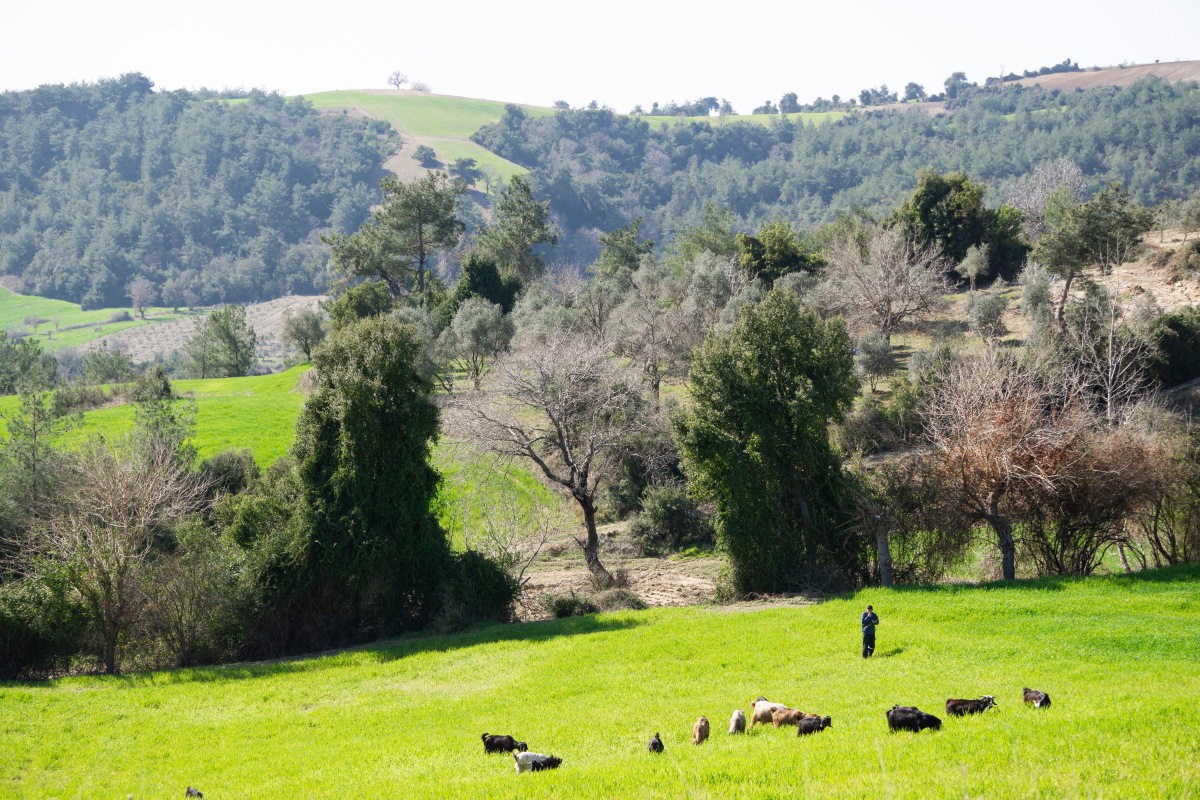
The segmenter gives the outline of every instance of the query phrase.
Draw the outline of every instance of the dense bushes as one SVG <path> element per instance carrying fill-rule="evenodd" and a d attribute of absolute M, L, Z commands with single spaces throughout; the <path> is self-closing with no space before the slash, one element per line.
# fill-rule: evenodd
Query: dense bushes
<path fill-rule="evenodd" d="M 630 525 L 630 537 L 645 555 L 656 556 L 677 549 L 686 544 L 712 545 L 715 538 L 715 531 L 711 521 L 695 501 L 688 495 L 685 485 L 678 483 L 659 483 L 648 488 L 641 500 L 642 512 Z"/>
<path fill-rule="evenodd" d="M 85 615 L 81 606 L 71 598 L 65 586 L 51 577 L 47 580 L 18 580 L 0 585 L 0 680 L 9 680 L 46 674 L 67 668 L 84 645 L 87 627 Z"/>

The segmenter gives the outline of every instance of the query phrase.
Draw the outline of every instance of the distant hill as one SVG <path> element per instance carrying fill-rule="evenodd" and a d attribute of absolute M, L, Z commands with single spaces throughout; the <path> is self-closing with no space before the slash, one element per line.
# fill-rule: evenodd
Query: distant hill
<path fill-rule="evenodd" d="M 1048 90 L 1073 91 L 1077 89 L 1089 89 L 1108 86 L 1127 87 L 1149 76 L 1155 76 L 1170 83 L 1185 81 L 1200 82 L 1200 60 L 1147 64 L 1077 72 L 1065 72 L 1020 79 L 1006 82 L 1005 86 L 1039 86 Z"/>

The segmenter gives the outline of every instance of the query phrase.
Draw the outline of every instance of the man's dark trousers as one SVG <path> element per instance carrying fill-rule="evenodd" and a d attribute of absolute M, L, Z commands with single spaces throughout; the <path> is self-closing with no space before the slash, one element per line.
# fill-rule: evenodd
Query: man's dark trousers
<path fill-rule="evenodd" d="M 863 633 L 863 657 L 866 658 L 873 654 L 875 647 L 875 638 L 872 626 L 870 634 Z"/>

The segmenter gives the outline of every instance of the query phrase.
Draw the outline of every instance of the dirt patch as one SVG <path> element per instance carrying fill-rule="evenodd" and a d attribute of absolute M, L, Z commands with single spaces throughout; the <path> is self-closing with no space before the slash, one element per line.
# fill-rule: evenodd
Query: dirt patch
<path fill-rule="evenodd" d="M 196 321 L 204 316 L 198 312 L 195 316 L 130 328 L 92 341 L 86 346 L 90 349 L 102 342 L 129 355 L 136 362 L 147 362 L 160 355 L 165 357 L 175 350 L 181 350 L 189 338 L 194 335 Z M 257 353 L 260 367 L 274 372 L 283 366 L 284 354 L 280 338 L 285 315 L 307 308 L 315 308 L 324 296 L 290 296 L 247 306 L 247 322 L 256 332 L 258 339 Z"/>
<path fill-rule="evenodd" d="M 1005 85 L 1033 86 L 1038 85 L 1047 90 L 1073 91 L 1078 88 L 1087 89 L 1108 86 L 1124 87 L 1129 86 L 1146 77 L 1153 75 L 1171 83 L 1182 81 L 1200 81 L 1200 61 L 1180 61 L 1167 63 L 1149 64 L 1089 71 L 1061 73 L 1045 75 L 1006 82 Z"/>

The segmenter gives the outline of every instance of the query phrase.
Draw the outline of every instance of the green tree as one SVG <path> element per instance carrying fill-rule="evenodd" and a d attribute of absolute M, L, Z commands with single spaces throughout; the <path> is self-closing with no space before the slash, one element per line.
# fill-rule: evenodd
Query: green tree
<path fill-rule="evenodd" d="M 843 587 L 857 582 L 861 556 L 859 545 L 838 533 L 838 510 L 842 502 L 842 469 L 829 441 L 828 422 L 840 420 L 857 393 L 849 337 L 840 319 L 822 320 L 815 311 L 803 309 L 789 293 L 776 289 L 756 307 L 747 307 L 727 336 L 710 336 L 695 357 L 689 380 L 691 404 L 674 418 L 675 434 L 687 473 L 698 491 L 716 501 L 719 541 L 729 556 L 732 587 L 735 592 L 775 592 L 818 587 Z"/>
<path fill-rule="evenodd" d="M 973 245 L 967 249 L 966 255 L 956 268 L 959 274 L 968 279 L 970 283 L 971 292 L 975 291 L 977 278 L 986 277 L 988 273 L 988 244 L 979 245 Z"/>
<path fill-rule="evenodd" d="M 1118 182 L 1103 190 L 1090 200 L 1079 204 L 1067 190 L 1056 192 L 1047 203 L 1046 212 L 1047 231 L 1038 241 L 1034 251 L 1035 258 L 1051 273 L 1065 282 L 1056 313 L 1056 321 L 1061 331 L 1064 325 L 1064 314 L 1073 280 L 1084 267 L 1095 266 L 1103 276 L 1131 258 L 1141 245 L 1141 239 L 1153 226 L 1153 211 L 1136 202 Z"/>
<path fill-rule="evenodd" d="M 414 292 L 422 304 L 427 303 L 427 276 L 433 254 L 456 244 L 463 230 L 463 225 L 456 215 L 458 200 L 464 189 L 459 182 L 451 182 L 445 173 L 431 172 L 419 180 L 403 183 L 395 176 L 388 176 L 381 183 L 385 199 L 368 220 L 351 236 L 335 235 L 322 237 L 332 248 L 332 267 L 347 278 L 361 277 L 384 282 L 395 299 Z"/>
<path fill-rule="evenodd" d="M 481 233 L 477 242 L 480 250 L 495 257 L 502 274 L 515 276 L 526 282 L 541 275 L 545 269 L 545 259 L 533 249 L 541 244 L 555 245 L 558 240 L 557 229 L 551 220 L 548 201 L 539 202 L 534 199 L 528 179 L 522 175 L 515 175 L 501 193 L 496 202 L 493 223 Z"/>
<path fill-rule="evenodd" d="M 514 326 L 510 317 L 503 314 L 501 307 L 480 297 L 471 297 L 461 305 L 448 328 L 442 332 L 438 345 L 447 360 L 458 364 L 472 381 L 475 390 L 479 392 L 482 379 L 496 359 L 506 350 L 514 332 Z"/>
<path fill-rule="evenodd" d="M 288 347 L 304 354 L 306 360 L 311 361 L 313 351 L 328 335 L 329 326 L 324 315 L 314 308 L 302 308 L 294 314 L 290 313 L 285 316 L 283 328 L 279 339 L 284 347 Z"/>
<path fill-rule="evenodd" d="M 684 227 L 678 233 L 672 246 L 673 259 L 682 264 L 693 260 L 704 252 L 711 252 L 717 256 L 726 258 L 736 256 L 739 251 L 737 236 L 734 229 L 738 220 L 731 209 L 711 203 L 705 205 L 702 223 Z"/>
<path fill-rule="evenodd" d="M 472 296 L 482 298 L 499 306 L 505 314 L 511 312 L 520 288 L 520 280 L 514 276 L 502 278 L 494 258 L 488 254 L 473 250 L 463 259 L 461 274 L 454 290 L 438 308 L 435 316 L 439 331 L 448 326 L 463 303 Z"/>
<path fill-rule="evenodd" d="M 317 384 L 300 417 L 293 451 L 300 487 L 300 506 L 286 554 L 286 575 L 265 586 L 268 604 L 286 614 L 295 648 L 382 635 L 419 626 L 428 621 L 449 555 L 449 544 L 433 510 L 439 478 L 430 463 L 432 446 L 439 432 L 439 410 L 430 398 L 431 383 L 414 368 L 422 349 L 412 329 L 388 317 L 372 317 L 339 330 L 313 355 Z"/>
<path fill-rule="evenodd" d="M 256 362 L 255 349 L 258 337 L 246 320 L 246 308 L 240 305 L 230 304 L 214 310 L 201 320 L 196 321 L 194 334 L 184 346 L 191 360 L 191 371 L 199 378 L 220 377 L 237 377 L 246 375 Z"/>
<path fill-rule="evenodd" d="M 881 332 L 874 332 L 858 339 L 857 356 L 855 363 L 856 373 L 867 381 L 870 391 L 874 394 L 879 380 L 887 378 L 896 370 L 897 360 L 888 336 Z"/>
<path fill-rule="evenodd" d="M 419 145 L 414 151 L 411 157 L 423 166 L 428 168 L 438 165 L 437 154 L 435 150 L 427 145 Z"/>
<path fill-rule="evenodd" d="M 923 100 L 926 96 L 925 91 L 922 85 L 915 82 L 908 82 L 905 87 L 904 101 L 916 101 Z"/>
<path fill-rule="evenodd" d="M 33 339 L 9 339 L 4 331 L 0 331 L 0 395 L 11 395 L 23 387 L 47 389 L 54 385 L 57 371 L 57 362 L 53 356 L 42 351 L 41 343 Z"/>
<path fill-rule="evenodd" d="M 639 240 L 642 219 L 640 215 L 630 223 L 598 237 L 602 249 L 594 271 L 598 277 L 615 279 L 620 286 L 627 286 L 630 278 L 640 266 L 643 258 L 653 252 L 654 244 L 652 240 Z"/>
<path fill-rule="evenodd" d="M 128 355 L 110 347 L 106 341 L 101 340 L 99 346 L 94 347 L 86 352 L 83 357 L 84 379 L 91 384 L 124 383 L 134 379 L 134 371 L 132 363 Z"/>
<path fill-rule="evenodd" d="M 196 402 L 192 399 L 184 399 L 175 392 L 162 365 L 154 365 L 139 376 L 134 390 L 135 402 L 134 414 L 135 426 L 133 441 L 136 446 L 172 454 L 181 467 L 190 467 L 195 459 L 197 449 L 189 442 L 195 431 Z"/>
<path fill-rule="evenodd" d="M 789 273 L 802 271 L 815 272 L 819 265 L 819 259 L 805 248 L 799 235 L 785 219 L 777 218 L 759 228 L 757 236 L 741 233 L 737 234 L 737 240 L 740 251 L 739 265 L 750 279 L 760 278 L 768 288 L 779 278 Z"/>
<path fill-rule="evenodd" d="M 55 446 L 58 439 L 64 434 L 83 425 L 82 414 L 59 416 L 53 412 L 50 392 L 25 389 L 20 392 L 16 410 L 2 416 L 6 424 L 8 439 L 2 454 L 13 465 L 12 484 L 18 505 L 29 512 L 43 511 L 50 507 L 59 487 L 64 458 Z"/>
<path fill-rule="evenodd" d="M 359 320 L 388 313 L 395 307 L 391 294 L 383 283 L 368 281 L 350 288 L 332 300 L 324 301 L 322 305 L 329 315 L 332 330 L 336 332 Z"/>

